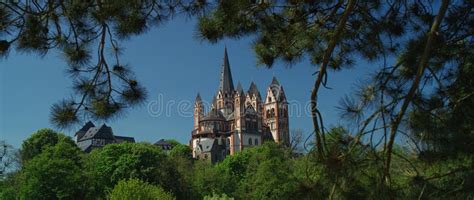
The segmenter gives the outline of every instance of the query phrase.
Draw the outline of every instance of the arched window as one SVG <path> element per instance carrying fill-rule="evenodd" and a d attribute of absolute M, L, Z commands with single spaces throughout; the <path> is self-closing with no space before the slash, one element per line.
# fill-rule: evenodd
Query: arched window
<path fill-rule="evenodd" d="M 258 139 L 255 139 L 255 145 L 258 145 Z"/>
<path fill-rule="evenodd" d="M 273 107 L 271 110 L 271 117 L 275 117 L 275 109 Z"/>
<path fill-rule="evenodd" d="M 248 140 L 249 145 L 252 145 L 252 139 L 250 137 Z"/>
<path fill-rule="evenodd" d="M 271 118 L 270 114 L 270 110 L 267 110 L 266 115 L 267 118 Z"/>
<path fill-rule="evenodd" d="M 272 101 L 271 97 L 268 97 L 268 101 L 271 102 Z"/>

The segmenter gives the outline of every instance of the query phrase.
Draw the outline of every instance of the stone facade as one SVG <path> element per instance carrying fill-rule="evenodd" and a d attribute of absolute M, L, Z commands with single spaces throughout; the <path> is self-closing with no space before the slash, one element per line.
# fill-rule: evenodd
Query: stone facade
<path fill-rule="evenodd" d="M 222 160 L 227 155 L 232 155 L 237 152 L 241 151 L 245 148 L 261 145 L 267 139 L 287 145 L 289 141 L 288 107 L 285 94 L 283 88 L 274 76 L 266 91 L 266 96 L 263 100 L 256 84 L 252 82 L 247 92 L 244 92 L 240 83 L 234 88 L 227 51 L 225 50 L 220 80 L 219 88 L 207 113 L 206 112 L 200 95 L 198 94 L 195 101 L 194 110 L 194 126 L 191 135 L 190 145 L 193 150 L 193 158 L 203 158 L 207 154 L 214 161 Z M 221 148 L 224 153 L 210 149 L 203 154 L 202 143 L 217 143 L 217 145 L 205 145 L 210 147 Z"/>

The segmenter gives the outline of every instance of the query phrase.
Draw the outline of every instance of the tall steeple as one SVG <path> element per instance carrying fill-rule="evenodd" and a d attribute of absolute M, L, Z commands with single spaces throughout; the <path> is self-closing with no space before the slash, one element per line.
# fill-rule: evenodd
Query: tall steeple
<path fill-rule="evenodd" d="M 233 92 L 234 91 L 234 87 L 233 83 L 232 76 L 230 69 L 230 66 L 228 58 L 227 48 L 225 48 L 224 57 L 224 62 L 222 66 L 220 82 L 219 90 L 223 92 L 228 92 L 229 94 Z"/>
<path fill-rule="evenodd" d="M 271 85 L 278 86 L 280 85 L 278 81 L 274 75 L 271 83 Z"/>
<path fill-rule="evenodd" d="M 202 100 L 199 92 L 198 92 L 196 97 L 195 102 L 201 102 Z"/>

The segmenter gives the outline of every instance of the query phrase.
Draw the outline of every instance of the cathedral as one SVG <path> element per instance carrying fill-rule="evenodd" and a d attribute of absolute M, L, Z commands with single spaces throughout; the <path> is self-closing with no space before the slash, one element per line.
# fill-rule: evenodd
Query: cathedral
<path fill-rule="evenodd" d="M 228 58 L 227 49 L 225 49 L 223 62 L 220 77 L 220 82 L 218 90 L 213 99 L 208 112 L 206 112 L 201 98 L 198 92 L 194 106 L 194 127 L 191 133 L 192 137 L 190 143 L 194 158 L 206 160 L 214 163 L 224 159 L 228 155 L 232 155 L 246 148 L 260 145 L 265 141 L 274 141 L 285 145 L 289 145 L 289 133 L 288 106 L 283 88 L 274 76 L 266 91 L 266 97 L 262 99 L 262 97 L 255 83 L 251 83 L 246 93 L 241 86 L 240 81 L 235 89 Z"/>

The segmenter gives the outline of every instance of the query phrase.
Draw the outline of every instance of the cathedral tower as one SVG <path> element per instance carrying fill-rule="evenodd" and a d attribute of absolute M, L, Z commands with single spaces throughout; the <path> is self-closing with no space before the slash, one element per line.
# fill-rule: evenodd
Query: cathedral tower
<path fill-rule="evenodd" d="M 271 83 L 268 88 L 264 106 L 264 123 L 269 127 L 271 132 L 274 139 L 277 143 L 282 143 L 288 145 L 290 141 L 289 135 L 288 104 L 284 92 L 283 88 L 274 76 Z"/>
<path fill-rule="evenodd" d="M 204 114 L 204 109 L 202 101 L 199 92 L 196 97 L 194 108 L 194 130 L 198 130 L 199 128 L 199 122 L 202 118 Z"/>
<path fill-rule="evenodd" d="M 253 109 L 256 113 L 255 119 L 251 120 L 256 122 L 254 126 L 258 131 L 262 131 L 262 110 L 263 108 L 261 95 L 255 83 L 251 82 L 248 92 L 247 91 L 246 104 L 245 102 L 246 109 Z"/>
<path fill-rule="evenodd" d="M 230 155 L 232 155 L 237 151 L 241 149 L 242 149 L 242 137 L 241 132 L 242 134 L 242 129 L 245 125 L 244 111 L 245 95 L 243 91 L 241 83 L 239 82 L 235 92 L 234 95 L 234 119 L 233 130 L 234 130 L 231 134 L 231 136 L 229 141 L 230 151 Z"/>

